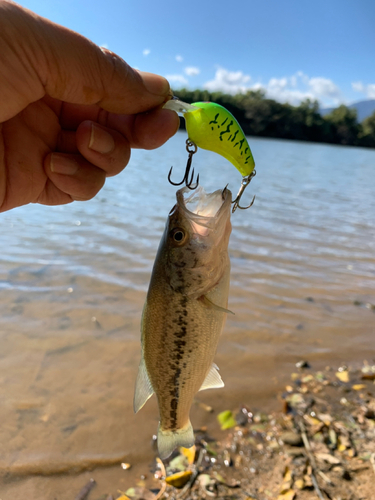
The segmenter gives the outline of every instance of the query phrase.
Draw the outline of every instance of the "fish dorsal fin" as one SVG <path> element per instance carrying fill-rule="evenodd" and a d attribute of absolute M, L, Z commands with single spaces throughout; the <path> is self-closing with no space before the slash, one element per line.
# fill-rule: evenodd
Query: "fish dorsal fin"
<path fill-rule="evenodd" d="M 149 398 L 153 395 L 154 391 L 151 384 L 147 371 L 143 355 L 139 367 L 138 372 L 135 389 L 134 399 L 133 406 L 136 414 L 145 404 Z"/>
<path fill-rule="evenodd" d="M 234 315 L 234 313 L 228 309 L 224 308 L 213 303 L 206 295 L 202 295 L 198 300 L 200 301 L 208 308 L 214 309 L 221 312 L 228 313 Z"/>
<path fill-rule="evenodd" d="M 218 372 L 218 368 L 216 364 L 213 364 L 204 381 L 200 389 L 199 388 L 200 391 L 208 389 L 219 388 L 224 387 L 224 384 L 219 373 Z"/>

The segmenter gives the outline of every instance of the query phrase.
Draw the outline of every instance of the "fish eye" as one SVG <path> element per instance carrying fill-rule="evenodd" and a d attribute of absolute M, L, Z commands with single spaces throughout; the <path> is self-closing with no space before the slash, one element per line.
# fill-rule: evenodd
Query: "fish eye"
<path fill-rule="evenodd" d="M 186 234 L 184 230 L 180 228 L 176 228 L 171 231 L 171 236 L 176 243 L 182 243 L 185 239 Z"/>

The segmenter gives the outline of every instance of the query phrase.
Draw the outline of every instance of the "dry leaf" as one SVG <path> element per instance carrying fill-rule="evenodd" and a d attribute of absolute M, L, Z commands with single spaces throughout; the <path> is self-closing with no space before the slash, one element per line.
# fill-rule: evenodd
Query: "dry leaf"
<path fill-rule="evenodd" d="M 217 417 L 218 420 L 220 424 L 222 430 L 224 430 L 228 429 L 237 425 L 237 423 L 234 417 L 232 412 L 229 410 L 220 413 Z"/>
<path fill-rule="evenodd" d="M 366 385 L 364 384 L 356 384 L 352 386 L 352 389 L 358 391 L 362 390 L 366 388 Z"/>
<path fill-rule="evenodd" d="M 344 371 L 340 371 L 336 372 L 336 376 L 340 381 L 345 383 L 349 382 L 349 372 L 345 370 Z"/>
<path fill-rule="evenodd" d="M 302 479 L 297 479 L 294 484 L 294 485 L 297 489 L 302 490 L 305 488 L 305 481 Z"/>
<path fill-rule="evenodd" d="M 283 483 L 281 487 L 280 494 L 284 494 L 284 492 L 290 491 L 290 489 L 293 483 L 293 480 L 292 473 L 289 467 L 287 465 L 285 468 L 283 479 Z"/>
<path fill-rule="evenodd" d="M 189 480 L 192 474 L 192 471 L 182 471 L 167 477 L 165 478 L 166 483 L 177 488 L 182 488 Z"/>
<path fill-rule="evenodd" d="M 189 464 L 193 464 L 195 459 L 196 449 L 196 448 L 194 444 L 191 448 L 187 448 L 181 447 L 180 449 L 180 453 L 182 453 L 187 459 Z"/>
<path fill-rule="evenodd" d="M 277 499 L 278 500 L 294 500 L 295 496 L 296 496 L 296 492 L 294 490 L 290 489 L 280 494 L 279 495 Z"/>

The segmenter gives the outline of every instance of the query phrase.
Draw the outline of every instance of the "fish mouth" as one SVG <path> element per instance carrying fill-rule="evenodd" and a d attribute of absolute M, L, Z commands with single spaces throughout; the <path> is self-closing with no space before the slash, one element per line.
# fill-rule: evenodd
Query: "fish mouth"
<path fill-rule="evenodd" d="M 171 214 L 175 212 L 178 209 L 182 210 L 189 219 L 196 224 L 212 229 L 225 214 L 230 215 L 229 207 L 231 206 L 232 194 L 230 190 L 226 187 L 222 190 L 218 190 L 212 193 L 207 193 L 202 186 L 198 186 L 193 192 L 187 187 L 178 190 L 176 194 L 177 202 L 176 206 L 172 209 Z"/>
<path fill-rule="evenodd" d="M 211 193 L 207 193 L 202 186 L 198 186 L 192 193 L 190 189 L 186 187 L 178 190 L 176 194 L 177 202 L 177 207 L 182 209 L 188 217 L 193 219 L 194 221 L 204 225 L 210 221 L 220 218 L 222 213 L 226 212 L 229 205 L 231 205 L 232 198 L 232 194 L 228 188 L 220 189 Z"/>

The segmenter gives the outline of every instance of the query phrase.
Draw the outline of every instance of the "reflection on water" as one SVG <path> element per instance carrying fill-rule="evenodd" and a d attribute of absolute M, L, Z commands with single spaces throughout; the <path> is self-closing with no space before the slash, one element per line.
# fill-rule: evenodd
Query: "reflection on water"
<path fill-rule="evenodd" d="M 130 462 L 140 463 L 153 457 L 149 441 L 156 428 L 157 412 L 153 400 L 135 417 L 132 411 L 133 388 L 140 354 L 139 339 L 140 316 L 158 243 L 168 213 L 174 203 L 174 188 L 165 180 L 171 164 L 181 174 L 186 164 L 185 133 L 180 133 L 165 146 L 154 152 L 135 151 L 130 165 L 120 177 L 110 179 L 95 200 L 61 207 L 28 206 L 1 215 L 0 290 L 0 351 L 0 493 L 6 498 L 28 491 L 29 500 L 59 493 L 59 499 L 70 498 L 79 490 L 85 476 L 43 478 L 1 479 L 6 468 L 41 462 L 42 466 L 100 456 L 107 459 L 127 454 Z M 221 391 L 208 391 L 198 396 L 219 410 L 244 402 L 256 407 L 276 405 L 276 395 L 295 362 L 306 357 L 317 367 L 333 362 L 362 360 L 374 358 L 375 314 L 368 304 L 375 304 L 375 151 L 362 149 L 250 138 L 258 172 L 244 197 L 256 194 L 256 202 L 251 209 L 234 213 L 230 250 L 233 269 L 229 308 L 236 313 L 228 321 L 218 349 L 217 362 L 226 385 Z M 193 160 L 206 191 L 224 187 L 229 179 L 231 191 L 237 192 L 241 176 L 228 162 L 211 153 L 200 150 Z M 117 468 L 94 472 L 99 484 L 96 494 L 127 486 L 123 473 Z M 213 420 L 197 407 L 193 409 L 193 422 L 198 426 Z"/>

